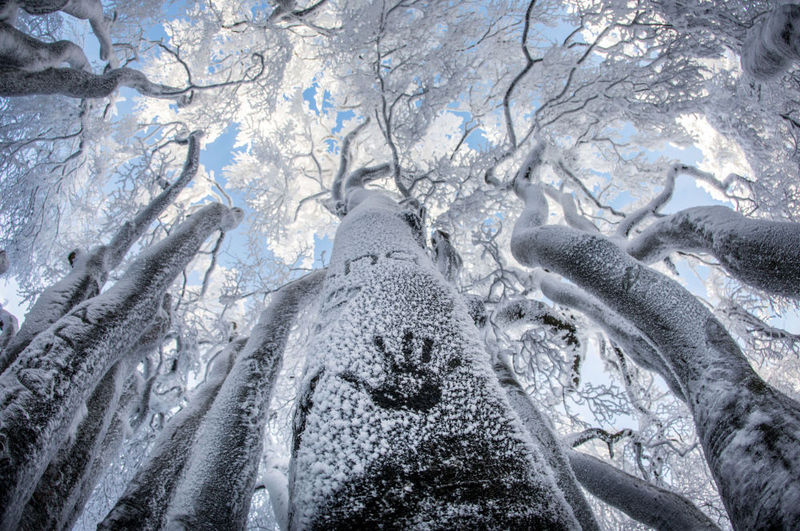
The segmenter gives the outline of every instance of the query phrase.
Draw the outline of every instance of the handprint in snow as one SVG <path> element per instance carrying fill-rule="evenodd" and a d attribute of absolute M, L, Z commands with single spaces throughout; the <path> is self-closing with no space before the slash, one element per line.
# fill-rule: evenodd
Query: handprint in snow
<path fill-rule="evenodd" d="M 430 411 L 441 399 L 441 382 L 439 376 L 431 365 L 431 356 L 434 343 L 433 338 L 423 338 L 419 350 L 415 350 L 415 340 L 413 332 L 408 329 L 403 336 L 400 352 L 388 352 L 383 336 L 375 335 L 373 342 L 381 357 L 386 374 L 384 382 L 375 388 L 351 372 L 342 372 L 341 377 L 355 386 L 366 391 L 377 406 L 392 409 L 409 409 L 421 412 Z"/>

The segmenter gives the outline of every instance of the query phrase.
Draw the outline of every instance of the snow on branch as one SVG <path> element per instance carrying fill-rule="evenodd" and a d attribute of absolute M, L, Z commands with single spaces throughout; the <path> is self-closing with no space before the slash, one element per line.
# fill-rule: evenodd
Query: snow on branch
<path fill-rule="evenodd" d="M 242 217 L 241 209 L 230 209 L 220 204 L 211 204 L 190 216 L 166 238 L 143 251 L 114 286 L 100 295 L 82 303 L 37 336 L 0 377 L 0 459 L 0 528 L 15 528 L 27 501 L 45 468 L 67 436 L 74 417 L 95 386 L 111 366 L 125 355 L 127 345 L 133 344 L 159 309 L 166 291 L 177 276 L 194 257 L 207 237 L 216 230 L 228 230 L 238 225 Z"/>
<path fill-rule="evenodd" d="M 780 222 L 747 218 L 727 207 L 721 206 L 706 206 L 686 209 L 655 222 L 627 244 L 627 252 L 635 258 L 649 264 L 659 261 L 675 251 L 708 253 L 715 257 L 729 274 L 741 281 L 770 293 L 800 299 L 800 223 Z"/>
<path fill-rule="evenodd" d="M 20 352 L 32 341 L 34 337 L 64 315 L 76 305 L 100 292 L 109 273 L 119 265 L 131 247 L 144 233 L 153 221 L 166 210 L 185 187 L 196 175 L 199 165 L 200 139 L 203 133 L 195 130 L 185 141 L 189 146 L 186 160 L 181 173 L 177 180 L 158 195 L 131 220 L 125 223 L 117 232 L 108 245 L 101 245 L 87 252 L 77 251 L 72 260 L 72 268 L 69 274 L 43 292 L 27 315 L 19 332 L 0 357 L 0 372 L 9 366 Z"/>
<path fill-rule="evenodd" d="M 152 449 L 118 501 L 98 526 L 98 530 L 125 529 L 159 529 L 165 526 L 167 512 L 174 497 L 176 487 L 189 458 L 191 448 L 203 418 L 211 406 L 231 367 L 235 356 L 244 346 L 247 338 L 240 338 L 230 343 L 215 359 L 214 365 L 205 382 L 196 389 L 187 405 L 172 417 L 158 437 Z"/>
<path fill-rule="evenodd" d="M 657 486 L 624 472 L 601 460 L 581 452 L 567 450 L 570 466 L 581 485 L 598 498 L 624 512 L 634 519 L 660 531 L 687 530 L 719 530 L 718 526 L 689 500 L 675 493 Z"/>
<path fill-rule="evenodd" d="M 677 379 L 690 406 L 706 458 L 734 526 L 744 528 L 763 526 L 794 527 L 800 524 L 800 509 L 795 500 L 800 487 L 800 404 L 766 384 L 753 370 L 733 339 L 706 307 L 678 283 L 638 262 L 607 238 L 582 232 L 568 227 L 543 225 L 539 220 L 537 195 L 522 190 L 520 194 L 533 214 L 523 213 L 514 229 L 511 244 L 512 255 L 523 264 L 542 267 L 560 274 L 591 294 L 632 323 L 654 344 Z"/>
<path fill-rule="evenodd" d="M 364 129 L 370 122 L 370 117 L 366 117 L 365 121 L 357 126 L 344 137 L 340 150 L 340 162 L 339 167 L 331 188 L 332 198 L 335 204 L 344 200 L 344 193 L 343 188 L 345 180 L 349 167 L 351 158 L 350 147 L 351 144 L 360 131 Z"/>
<path fill-rule="evenodd" d="M 282 363 L 283 353 L 294 318 L 303 304 L 316 295 L 325 276 L 325 270 L 318 270 L 288 284 L 275 292 L 269 305 L 262 313 L 248 341 L 236 358 L 230 371 L 200 427 L 184 474 L 176 489 L 175 497 L 167 518 L 167 527 L 244 529 L 263 447 L 264 428 L 268 417 L 268 410 L 273 387 Z"/>

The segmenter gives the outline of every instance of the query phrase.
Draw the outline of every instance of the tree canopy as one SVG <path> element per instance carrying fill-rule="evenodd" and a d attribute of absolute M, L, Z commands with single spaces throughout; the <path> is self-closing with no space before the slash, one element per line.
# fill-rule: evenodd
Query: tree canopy
<path fill-rule="evenodd" d="M 223 431 L 241 452 L 242 470 L 260 463 L 247 525 L 272 527 L 289 513 L 278 510 L 297 420 L 315 363 L 304 344 L 327 303 L 301 303 L 297 278 L 330 265 L 334 234 L 379 191 L 396 202 L 422 247 L 475 319 L 475 333 L 504 386 L 519 390 L 535 407 L 523 416 L 549 428 L 531 436 L 544 446 L 564 448 L 544 457 L 555 469 L 571 463 L 577 478 L 592 495 L 587 506 L 569 478 L 553 478 L 585 528 L 592 512 L 604 529 L 664 525 L 599 494 L 605 487 L 588 484 L 608 464 L 671 511 L 703 526 L 751 525 L 756 517 L 730 505 L 748 496 L 722 470 L 743 452 L 712 455 L 722 414 L 744 408 L 722 388 L 744 380 L 762 400 L 754 407 L 771 420 L 736 427 L 757 438 L 766 425 L 800 423 L 793 401 L 800 399 L 800 132 L 799 5 L 787 1 L 637 0 L 294 1 L 188 0 L 0 2 L 0 273 L 31 311 L 25 319 L 0 307 L 0 359 L 5 370 L 26 349 L 46 344 L 42 331 L 64 316 L 120 300 L 115 289 L 143 276 L 141 263 L 217 210 L 193 241 L 198 254 L 174 259 L 176 283 L 160 278 L 146 307 L 164 318 L 145 341 L 149 352 L 137 360 L 122 351 L 103 371 L 127 362 L 136 378 L 115 377 L 114 389 L 96 388 L 126 403 L 136 429 L 121 430 L 102 480 L 70 521 L 85 529 L 131 516 L 113 505 L 170 453 L 158 436 L 185 425 L 211 439 Z M 283 350 L 282 362 L 262 368 L 272 387 L 270 407 L 258 419 L 263 440 L 252 440 L 221 420 L 241 396 L 230 382 L 253 355 Z M 181 501 L 159 518 L 189 519 L 200 495 L 175 486 Z M 386 405 L 401 400 L 355 374 L 343 379 Z M 412 337 L 398 349 L 406 356 L 431 356 L 426 340 Z M 221 464 L 201 462 L 195 454 L 171 465 L 192 474 Z M 53 433 L 74 433 L 78 420 L 67 419 Z M 388 340 L 376 335 L 372 347 L 389 356 Z M 285 322 L 274 322 L 280 303 L 290 305 Z M 211 389 L 229 402 L 223 405 L 206 403 Z M 220 415 L 200 429 L 194 415 Z M 124 317 L 141 331 L 153 323 Z M 777 490 L 783 485 L 777 471 L 768 482 Z M 29 460 L 48 452 L 36 446 Z"/>

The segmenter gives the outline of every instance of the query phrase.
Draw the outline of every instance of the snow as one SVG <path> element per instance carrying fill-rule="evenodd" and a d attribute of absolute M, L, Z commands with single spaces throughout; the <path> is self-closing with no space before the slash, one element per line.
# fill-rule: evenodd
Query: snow
<path fill-rule="evenodd" d="M 538 450 L 528 438 L 503 395 L 464 303 L 429 261 L 393 200 L 373 192 L 363 192 L 338 230 L 315 333 L 308 348 L 309 362 L 295 424 L 295 453 L 289 479 L 292 498 L 291 523 L 296 527 L 331 526 L 355 519 L 368 526 L 389 520 L 396 526 L 455 527 L 468 522 L 472 525 L 520 525 L 571 528 L 578 527 Z"/>

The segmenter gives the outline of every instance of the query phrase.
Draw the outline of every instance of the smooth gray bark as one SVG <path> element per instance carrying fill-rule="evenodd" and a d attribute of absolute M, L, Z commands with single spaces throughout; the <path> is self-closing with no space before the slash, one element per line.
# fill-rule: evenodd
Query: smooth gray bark
<path fill-rule="evenodd" d="M 734 341 L 704 305 L 677 283 L 638 262 L 606 238 L 565 227 L 541 225 L 548 212 L 541 212 L 540 187 L 517 183 L 519 194 L 526 203 L 525 211 L 514 229 L 511 245 L 515 258 L 523 264 L 542 267 L 560 274 L 599 299 L 611 309 L 630 321 L 654 344 L 680 385 L 692 414 L 709 465 L 734 526 L 743 529 L 800 528 L 800 427 L 800 405 L 768 385 L 754 372 Z"/>
<path fill-rule="evenodd" d="M 247 343 L 236 359 L 232 368 L 203 421 L 184 476 L 178 485 L 168 517 L 167 528 L 196 530 L 245 529 L 263 445 L 263 440 L 271 392 L 280 367 L 289 332 L 298 311 L 311 295 L 315 295 L 324 278 L 325 271 L 317 271 L 287 285 L 276 292 L 267 308 L 262 314 Z"/>
<path fill-rule="evenodd" d="M 599 459 L 574 450 L 568 450 L 567 454 L 573 471 L 578 480 L 586 489 L 598 498 L 624 512 L 634 519 L 659 531 L 719 530 L 718 526 L 707 516 L 686 498 L 656 486 L 634 476 L 626 473 Z"/>
<path fill-rule="evenodd" d="M 7 348 L 0 352 L 0 372 L 6 369 L 36 336 L 78 304 L 98 294 L 105 282 L 109 272 L 118 267 L 131 247 L 145 232 L 153 221 L 168 208 L 196 174 L 199 166 L 200 140 L 203 132 L 197 131 L 189 135 L 187 157 L 180 175 L 176 181 L 157 196 L 130 221 L 126 222 L 118 231 L 109 244 L 96 247 L 87 252 L 80 252 L 75 259 L 70 272 L 62 279 L 44 291 L 26 316 L 22 326 Z"/>
<path fill-rule="evenodd" d="M 225 230 L 235 227 L 241 219 L 241 210 L 228 208 L 219 204 L 210 204 L 189 217 L 166 238 L 141 253 L 118 282 L 107 291 L 79 305 L 35 338 L 10 367 L 0 375 L 0 528 L 15 528 L 28 499 L 45 469 L 68 434 L 72 420 L 101 378 L 126 352 L 125 346 L 133 343 L 156 313 L 166 290 L 195 255 L 207 237 L 215 230 Z"/>
<path fill-rule="evenodd" d="M 167 512 L 174 497 L 176 487 L 188 461 L 191 449 L 203 418 L 211 406 L 231 367 L 235 356 L 245 346 L 245 339 L 238 339 L 229 344 L 217 358 L 206 382 L 199 387 L 188 404 L 170 419 L 145 460 L 139 468 L 123 494 L 109 513 L 98 526 L 98 530 L 153 530 L 162 529 L 166 523 Z"/>
<path fill-rule="evenodd" d="M 511 370 L 503 360 L 497 360 L 493 366 L 512 406 L 520 417 L 525 427 L 538 444 L 555 475 L 556 481 L 584 531 L 601 529 L 590 506 L 577 482 L 566 453 L 558 437 L 550 425 L 548 419 L 535 407 L 530 398 L 519 383 Z"/>
<path fill-rule="evenodd" d="M 461 296 L 443 279 L 419 244 L 410 222 L 395 202 L 380 194 L 362 190 L 347 191 L 348 213 L 337 231 L 331 263 L 322 292 L 322 304 L 309 345 L 309 361 L 295 420 L 293 458 L 290 468 L 290 529 L 331 528 L 353 525 L 377 526 L 453 528 L 482 526 L 560 529 L 579 527 L 539 449 L 526 433 L 502 391 Z"/>

